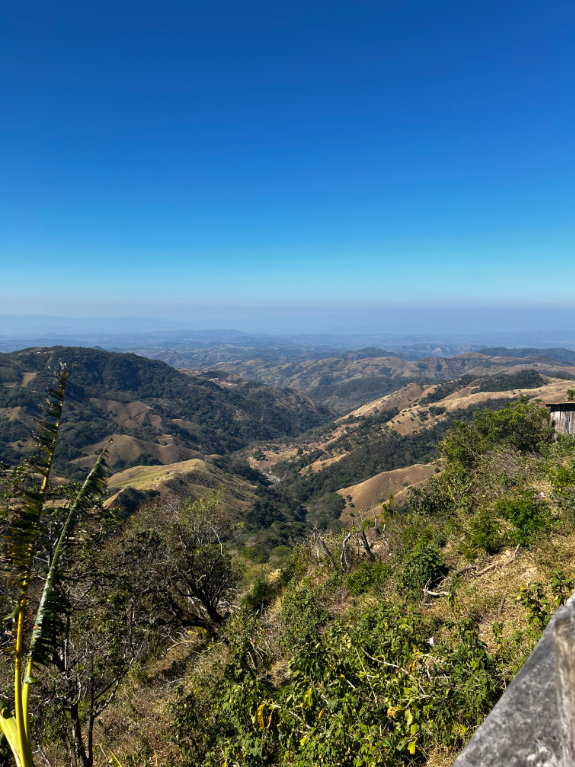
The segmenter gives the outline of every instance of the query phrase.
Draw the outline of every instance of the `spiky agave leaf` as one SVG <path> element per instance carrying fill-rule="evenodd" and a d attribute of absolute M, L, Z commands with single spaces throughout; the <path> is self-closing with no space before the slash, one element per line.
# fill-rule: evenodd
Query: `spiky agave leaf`
<path fill-rule="evenodd" d="M 94 498 L 102 495 L 105 489 L 105 477 L 107 450 L 104 448 L 78 494 L 67 516 L 56 545 L 42 594 L 33 629 L 29 654 L 29 667 L 28 676 L 24 683 L 34 681 L 30 677 L 33 664 L 47 665 L 51 661 L 59 643 L 63 630 L 63 619 L 69 608 L 69 602 L 59 587 L 61 575 L 60 562 L 67 541 L 72 534 L 78 520 L 89 507 Z"/>
<path fill-rule="evenodd" d="M 48 482 L 56 445 L 56 441 L 62 413 L 62 406 L 68 377 L 67 368 L 63 364 L 56 375 L 58 387 L 49 389 L 48 407 L 44 409 L 44 415 L 48 418 L 39 423 L 36 436 L 41 452 L 30 461 L 31 468 L 43 477 L 43 481 L 39 489 L 26 491 L 24 505 L 13 510 L 4 532 L 5 563 L 13 575 L 13 583 L 20 592 L 16 612 L 21 608 L 20 599 L 27 589 L 36 542 L 39 534 L 41 517 L 48 488 Z"/>
<path fill-rule="evenodd" d="M 47 478 L 51 469 L 56 439 L 63 408 L 63 404 L 68 377 L 68 370 L 62 363 L 60 369 L 54 373 L 58 386 L 48 388 L 48 395 L 43 412 L 46 419 L 38 422 L 36 437 L 41 452 L 30 460 L 31 467 L 43 477 Z"/>

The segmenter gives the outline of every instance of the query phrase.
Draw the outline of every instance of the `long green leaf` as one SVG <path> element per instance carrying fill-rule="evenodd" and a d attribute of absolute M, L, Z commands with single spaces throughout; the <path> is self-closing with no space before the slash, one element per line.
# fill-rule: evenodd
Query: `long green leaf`
<path fill-rule="evenodd" d="M 106 480 L 105 476 L 107 451 L 104 448 L 78 494 L 68 514 L 57 543 L 41 597 L 32 634 L 29 656 L 30 662 L 46 665 L 56 649 L 62 630 L 62 615 L 67 612 L 68 603 L 65 597 L 57 588 L 60 562 L 66 540 L 70 537 L 79 518 L 89 505 L 92 498 L 103 495 Z"/>
<path fill-rule="evenodd" d="M 6 558 L 14 579 L 13 583 L 18 587 L 21 593 L 19 603 L 23 594 L 27 592 L 29 575 L 42 512 L 48 489 L 48 482 L 56 445 L 56 440 L 62 412 L 62 406 L 68 375 L 66 369 L 64 365 L 56 375 L 59 386 L 49 390 L 48 406 L 43 413 L 53 421 L 44 420 L 40 422 L 36 436 L 41 452 L 29 462 L 32 468 L 44 478 L 39 490 L 26 492 L 24 505 L 14 511 L 4 534 L 4 538 Z"/>

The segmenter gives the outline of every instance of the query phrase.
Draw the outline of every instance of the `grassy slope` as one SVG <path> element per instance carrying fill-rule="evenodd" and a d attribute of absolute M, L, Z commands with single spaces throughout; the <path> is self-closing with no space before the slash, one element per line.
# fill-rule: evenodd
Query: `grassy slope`
<path fill-rule="evenodd" d="M 558 401 L 566 398 L 570 381 L 545 377 L 542 386 L 532 389 L 521 389 L 499 392 L 478 392 L 476 383 L 465 385 L 465 381 L 436 386 L 409 384 L 400 390 L 359 408 L 347 417 L 322 427 L 286 444 L 262 443 L 262 452 L 255 457 L 243 452 L 254 469 L 284 478 L 278 489 L 313 508 L 327 494 L 338 492 L 343 496 L 351 495 L 354 506 L 348 505 L 340 515 L 345 524 L 354 518 L 350 515 L 368 510 L 391 493 L 406 495 L 405 487 L 420 483 L 436 472 L 437 445 L 455 418 L 470 419 L 474 410 L 480 407 L 499 408 L 508 400 L 524 395 L 536 400 Z M 152 476 L 155 470 L 142 468 L 144 476 Z M 121 476 L 128 484 L 131 472 L 124 472 Z M 340 514 L 334 510 L 332 515 L 336 519 Z M 433 404 L 420 404 L 431 399 Z M 444 397 L 438 396 L 446 391 L 450 392 Z"/>
<path fill-rule="evenodd" d="M 354 517 L 378 507 L 392 495 L 397 498 L 399 493 L 403 492 L 409 487 L 425 485 L 432 476 L 439 472 L 439 467 L 432 465 L 415 464 L 410 466 L 380 473 L 362 482 L 336 490 L 343 498 L 352 497 L 347 507 L 342 513 L 340 519 L 347 524 L 352 523 Z"/>

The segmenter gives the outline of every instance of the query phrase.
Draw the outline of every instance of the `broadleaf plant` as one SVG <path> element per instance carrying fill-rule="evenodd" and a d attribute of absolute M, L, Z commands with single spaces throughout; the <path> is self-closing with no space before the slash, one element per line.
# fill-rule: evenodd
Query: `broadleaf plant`
<path fill-rule="evenodd" d="M 0 727 L 7 740 L 18 767 L 34 767 L 29 711 L 30 686 L 36 682 L 34 675 L 36 666 L 47 666 L 52 662 L 62 637 L 63 620 L 68 610 L 68 602 L 60 585 L 64 576 L 66 546 L 72 535 L 79 519 L 86 513 L 95 497 L 101 496 L 104 490 L 107 450 L 103 450 L 75 498 L 70 504 L 52 550 L 48 555 L 47 572 L 41 573 L 44 581 L 35 615 L 29 616 L 32 586 L 40 575 L 36 567 L 40 541 L 49 514 L 55 510 L 47 506 L 51 472 L 61 419 L 68 376 L 67 368 L 63 364 L 55 374 L 57 385 L 50 389 L 43 420 L 39 423 L 37 434 L 40 451 L 30 462 L 31 471 L 42 478 L 38 487 L 24 491 L 24 504 L 14 506 L 9 510 L 1 539 L 4 551 L 4 566 L 15 595 L 14 610 L 8 619 L 12 624 L 13 643 L 4 651 L 12 653 L 14 668 L 14 699 L 13 712 L 6 708 L 0 711 Z"/>

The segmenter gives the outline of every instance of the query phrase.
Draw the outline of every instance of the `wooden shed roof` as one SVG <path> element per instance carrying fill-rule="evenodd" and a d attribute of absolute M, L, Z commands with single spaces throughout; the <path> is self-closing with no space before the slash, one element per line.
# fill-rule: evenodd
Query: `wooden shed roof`
<path fill-rule="evenodd" d="M 575 401 L 567 401 L 569 402 L 551 403 L 547 403 L 546 407 L 553 411 L 570 411 L 575 410 Z"/>

